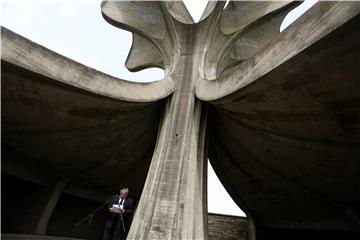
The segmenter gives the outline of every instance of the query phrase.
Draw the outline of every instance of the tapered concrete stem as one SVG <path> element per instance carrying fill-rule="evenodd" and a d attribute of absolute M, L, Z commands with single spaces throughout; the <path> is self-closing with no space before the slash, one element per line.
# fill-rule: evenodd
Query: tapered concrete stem
<path fill-rule="evenodd" d="M 176 72 L 177 78 L 183 81 L 178 81 L 177 90 L 167 102 L 160 128 L 159 136 L 140 202 L 129 234 L 127 239 L 206 239 L 207 232 L 206 179 L 206 155 L 205 151 L 206 139 L 205 133 L 207 112 L 203 104 L 195 98 L 193 87 L 198 75 L 198 70 L 192 71 L 195 57 L 190 54 L 180 54 L 179 59 L 179 71 Z M 193 47 L 190 35 L 188 43 L 187 48 Z"/>

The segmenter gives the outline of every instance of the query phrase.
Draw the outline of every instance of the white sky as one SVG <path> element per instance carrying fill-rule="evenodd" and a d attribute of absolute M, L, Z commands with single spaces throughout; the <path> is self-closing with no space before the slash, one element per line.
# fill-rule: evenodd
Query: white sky
<path fill-rule="evenodd" d="M 2 0 L 0 13 L 1 19 L 1 25 L 39 44 L 81 63 L 111 75 L 124 79 L 144 82 L 156 80 L 163 78 L 163 70 L 154 68 L 141 71 L 137 73 L 130 73 L 125 67 L 125 61 L 130 49 L 132 40 L 131 33 L 114 27 L 106 22 L 102 17 L 100 6 L 101 0 Z M 240 216 L 246 216 L 237 206 L 223 187 L 216 176 L 210 164 L 208 164 L 208 212 Z M 202 13 L 207 3 L 207 0 L 184 0 L 185 4 L 196 22 L 200 19 Z M 314 0 L 307 0 L 288 15 L 280 28 L 282 30 L 309 8 L 317 1 Z"/>

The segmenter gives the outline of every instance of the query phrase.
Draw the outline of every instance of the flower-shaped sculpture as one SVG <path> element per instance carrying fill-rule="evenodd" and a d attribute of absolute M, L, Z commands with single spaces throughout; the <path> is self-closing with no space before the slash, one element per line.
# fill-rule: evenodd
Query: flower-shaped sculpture
<path fill-rule="evenodd" d="M 224 8 L 225 2 L 210 1 L 199 23 L 194 23 L 181 1 L 105 1 L 101 4 L 103 17 L 110 23 L 133 33 L 133 44 L 126 63 L 128 69 L 135 71 L 150 67 L 159 67 L 165 69 L 165 77 L 159 81 L 148 83 L 135 83 L 109 76 L 70 60 L 2 28 L 2 145 L 5 150 L 5 172 L 35 182 L 47 183 L 57 186 L 43 212 L 33 217 L 33 221 L 39 221 L 32 233 L 45 234 L 50 217 L 63 222 L 55 207 L 62 191 L 99 201 L 120 183 L 130 186 L 132 195 L 141 196 L 128 237 L 130 239 L 207 239 L 206 162 L 208 157 L 218 176 L 236 203 L 244 210 L 249 220 L 249 239 L 254 239 L 257 232 L 266 237 L 280 232 L 290 239 L 294 233 L 285 229 L 297 229 L 358 231 L 359 227 L 360 183 L 360 132 L 360 78 L 358 65 L 360 56 L 359 2 L 319 2 L 283 32 L 279 32 L 280 22 L 299 2 L 271 1 L 232 1 Z M 80 217 L 81 211 L 73 207 L 68 217 Z M 22 215 L 11 212 L 17 226 Z M 67 228 L 63 236 L 71 234 Z M 72 221 L 66 219 L 65 225 Z"/>
<path fill-rule="evenodd" d="M 116 26 L 133 32 L 133 45 L 125 66 L 132 70 L 137 70 L 152 66 L 158 66 L 165 70 L 165 81 L 171 81 L 174 85 L 172 95 L 168 98 L 155 151 L 141 199 L 130 234 L 131 239 L 145 238 L 154 239 L 166 238 L 171 239 L 203 239 L 206 233 L 205 161 L 209 152 L 213 162 L 233 196 L 250 216 L 256 215 L 260 211 L 270 211 L 265 207 L 251 202 L 251 191 L 262 191 L 263 201 L 267 201 L 276 193 L 277 181 L 282 182 L 283 189 L 291 189 L 303 193 L 309 190 L 285 176 L 278 175 L 278 165 L 267 162 L 280 160 L 283 156 L 274 155 L 281 147 L 282 139 L 271 141 L 273 137 L 288 138 L 286 145 L 292 145 L 300 138 L 316 142 L 302 130 L 288 130 L 288 137 L 278 135 L 286 135 L 271 115 L 276 113 L 275 107 L 266 114 L 266 105 L 272 106 L 274 97 L 265 95 L 268 89 L 285 74 L 280 72 L 270 80 L 262 81 L 258 79 L 304 49 L 325 34 L 337 20 L 327 25 L 319 26 L 317 34 L 298 36 L 293 35 L 291 39 L 281 39 L 274 48 L 269 42 L 278 37 L 280 24 L 287 13 L 298 4 L 284 1 L 252 2 L 232 2 L 224 9 L 225 2 L 210 2 L 198 24 L 193 23 L 182 2 L 146 2 L 103 1 L 102 6 L 103 17 L 110 23 Z M 289 118 L 291 125 L 294 118 L 287 109 L 279 104 L 277 118 Z M 359 3 L 354 7 L 347 5 L 342 8 L 351 16 L 359 12 Z M 209 117 L 208 108 L 202 100 L 209 101 L 216 107 Z M 330 3 L 323 8 L 330 12 L 339 7 Z M 301 108 L 291 113 L 300 118 L 305 116 Z M 213 130 L 207 135 L 207 121 L 210 117 L 213 122 L 208 128 Z M 206 140 L 210 134 L 210 148 L 208 152 Z M 303 28 L 311 27 L 311 21 L 304 23 Z M 246 100 L 257 98 L 245 107 Z M 238 196 L 242 192 L 247 192 L 247 197 Z M 269 182 L 269 187 L 261 186 L 265 182 Z M 313 158 L 311 153 L 307 150 L 308 157 Z M 258 169 L 262 176 L 251 168 Z M 291 160 L 291 154 L 285 158 Z M 251 87 L 246 87 L 255 80 Z M 283 105 L 290 105 L 283 100 Z M 273 150 L 271 144 L 276 145 Z M 256 219 L 261 222 L 261 217 Z"/>

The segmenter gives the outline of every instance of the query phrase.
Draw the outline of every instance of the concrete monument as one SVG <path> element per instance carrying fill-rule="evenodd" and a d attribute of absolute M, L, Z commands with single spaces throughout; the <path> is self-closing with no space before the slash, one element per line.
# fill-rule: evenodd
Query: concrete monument
<path fill-rule="evenodd" d="M 2 59 L 3 141 L 5 152 L 5 173 L 33 182 L 51 182 L 54 190 L 38 214 L 36 230 L 29 233 L 46 234 L 51 217 L 62 193 L 101 200 L 106 192 L 120 182 L 132 187 L 134 194 L 140 198 L 128 239 L 207 239 L 206 162 L 209 158 L 226 189 L 248 216 L 248 239 L 280 239 L 305 233 L 309 239 L 319 236 L 334 237 L 334 231 L 344 237 L 355 237 L 359 228 L 360 180 L 360 86 L 359 81 L 360 39 L 359 2 L 319 2 L 283 32 L 279 32 L 280 24 L 287 13 L 299 3 L 281 1 L 255 2 L 233 1 L 224 8 L 225 2 L 209 2 L 199 23 L 194 23 L 182 2 L 124 1 L 103 1 L 101 7 L 103 16 L 109 23 L 133 33 L 133 44 L 126 63 L 128 69 L 135 71 L 150 67 L 159 67 L 165 70 L 165 79 L 151 83 L 135 83 L 115 78 L 88 68 L 39 46 L 3 28 Z M 40 165 L 49 166 L 51 174 L 35 167 Z M 316 235 L 308 236 L 309 232 L 316 231 Z"/>

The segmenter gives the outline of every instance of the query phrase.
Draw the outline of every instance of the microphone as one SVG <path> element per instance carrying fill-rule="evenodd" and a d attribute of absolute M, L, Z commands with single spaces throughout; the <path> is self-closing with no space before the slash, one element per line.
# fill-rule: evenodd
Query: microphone
<path fill-rule="evenodd" d="M 118 195 L 112 195 L 114 196 L 110 196 L 110 198 L 114 198 L 120 196 Z"/>

